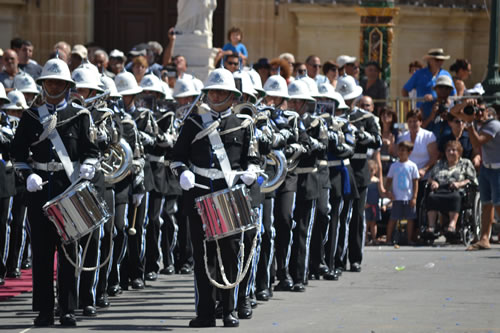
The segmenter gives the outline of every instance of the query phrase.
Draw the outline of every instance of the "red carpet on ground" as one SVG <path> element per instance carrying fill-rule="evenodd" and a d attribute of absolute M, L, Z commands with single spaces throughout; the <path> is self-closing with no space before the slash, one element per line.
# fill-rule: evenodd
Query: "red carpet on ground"
<path fill-rule="evenodd" d="M 0 286 L 0 301 L 3 301 L 7 299 L 18 295 L 24 292 L 28 292 L 32 290 L 32 272 L 30 268 L 26 270 L 22 270 L 21 278 L 15 279 L 17 278 L 6 278 L 4 286 Z"/>

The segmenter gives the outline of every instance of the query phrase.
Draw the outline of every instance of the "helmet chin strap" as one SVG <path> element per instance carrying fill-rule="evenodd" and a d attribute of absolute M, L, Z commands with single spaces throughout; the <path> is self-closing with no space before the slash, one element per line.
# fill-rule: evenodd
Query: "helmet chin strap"
<path fill-rule="evenodd" d="M 43 92 L 46 97 L 53 99 L 57 99 L 65 95 L 68 89 L 68 83 L 66 83 L 66 85 L 64 89 L 58 94 L 54 95 L 50 95 L 46 89 L 45 86 L 45 81 L 42 85 L 43 89 Z"/>
<path fill-rule="evenodd" d="M 226 99 L 219 103 L 213 103 L 213 102 L 209 100 L 209 106 L 213 109 L 217 108 L 218 110 L 221 107 L 225 106 L 230 100 L 233 96 L 233 93 L 230 93 L 226 98 Z"/>

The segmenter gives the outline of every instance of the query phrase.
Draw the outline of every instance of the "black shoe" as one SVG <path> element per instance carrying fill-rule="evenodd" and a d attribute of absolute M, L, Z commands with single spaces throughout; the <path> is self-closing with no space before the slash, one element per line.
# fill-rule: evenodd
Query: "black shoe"
<path fill-rule="evenodd" d="M 297 283 L 293 285 L 293 289 L 291 289 L 295 292 L 303 292 L 305 291 L 305 287 L 303 283 Z"/>
<path fill-rule="evenodd" d="M 120 285 L 115 285 L 108 287 L 107 291 L 109 296 L 116 296 L 122 294 L 122 287 L 121 289 Z"/>
<path fill-rule="evenodd" d="M 173 265 L 170 265 L 166 267 L 162 269 L 161 269 L 159 273 L 163 275 L 171 275 L 175 273 L 175 269 Z"/>
<path fill-rule="evenodd" d="M 72 326 L 76 326 L 76 318 L 74 314 L 72 313 L 66 313 L 68 314 L 61 315 L 60 320 L 59 319 L 61 326 L 65 326 L 69 327 Z"/>
<path fill-rule="evenodd" d="M 251 319 L 252 317 L 252 308 L 250 303 L 250 299 L 249 297 L 245 297 L 244 299 L 239 300 L 238 305 L 238 318 L 241 319 Z"/>
<path fill-rule="evenodd" d="M 252 309 L 254 309 L 258 306 L 257 299 L 256 300 L 255 295 L 251 295 L 250 298 L 250 304 Z"/>
<path fill-rule="evenodd" d="M 133 289 L 144 289 L 145 287 L 144 283 L 141 278 L 137 278 L 132 281 L 131 285 Z"/>
<path fill-rule="evenodd" d="M 320 274 L 318 273 L 309 273 L 308 278 L 308 280 L 320 280 Z"/>
<path fill-rule="evenodd" d="M 356 263 L 351 264 L 350 269 L 351 272 L 361 272 L 361 267 L 360 263 L 354 262 Z"/>
<path fill-rule="evenodd" d="M 204 327 L 215 327 L 216 325 L 215 319 L 213 318 L 208 319 L 197 317 L 196 317 L 189 322 L 189 327 L 201 328 Z"/>
<path fill-rule="evenodd" d="M 339 278 L 342 274 L 343 270 L 340 268 L 335 268 L 334 271 L 335 273 Z"/>
<path fill-rule="evenodd" d="M 97 316 L 97 311 L 95 307 L 90 305 L 89 306 L 85 306 L 83 309 L 83 315 L 88 317 L 92 317 Z"/>
<path fill-rule="evenodd" d="M 13 278 L 20 278 L 21 276 L 21 272 L 19 268 L 15 268 L 17 269 L 7 271 L 6 276 L 6 277 Z"/>
<path fill-rule="evenodd" d="M 34 319 L 34 326 L 39 327 L 46 327 L 54 325 L 54 316 L 52 312 L 40 312 L 38 316 Z"/>
<path fill-rule="evenodd" d="M 30 258 L 26 258 L 28 259 L 23 260 L 21 266 L 22 269 L 30 269 L 32 267 L 32 263 Z"/>
<path fill-rule="evenodd" d="M 5 282 L 4 278 L 0 278 L 0 286 L 5 284 Z"/>
<path fill-rule="evenodd" d="M 180 269 L 180 274 L 190 274 L 192 273 L 192 269 L 190 265 L 186 264 L 184 264 Z"/>
<path fill-rule="evenodd" d="M 258 291 L 255 295 L 257 300 L 262 301 L 268 301 L 270 297 L 269 293 L 269 289 L 263 289 L 265 290 Z"/>
<path fill-rule="evenodd" d="M 321 264 L 319 267 L 318 271 L 320 275 L 323 275 L 329 272 L 329 270 L 328 266 Z"/>
<path fill-rule="evenodd" d="M 222 302 L 217 302 L 215 310 L 215 318 L 218 319 L 222 319 L 223 317 L 223 309 Z"/>
<path fill-rule="evenodd" d="M 146 274 L 145 279 L 145 280 L 150 281 L 156 281 L 158 276 L 156 272 L 150 272 Z"/>
<path fill-rule="evenodd" d="M 293 281 L 290 279 L 283 279 L 285 280 L 281 280 L 274 288 L 274 291 L 291 291 L 293 287 Z"/>
<path fill-rule="evenodd" d="M 340 278 L 339 277 L 337 273 L 336 274 L 336 270 L 332 270 L 324 274 L 323 277 L 325 280 L 336 281 Z"/>
<path fill-rule="evenodd" d="M 230 314 L 225 315 L 223 319 L 224 327 L 238 327 L 239 325 L 239 321 L 233 313 L 228 313 Z"/>
<path fill-rule="evenodd" d="M 96 305 L 101 308 L 106 308 L 110 306 L 110 301 L 109 303 L 108 296 L 106 295 L 102 295 L 96 299 Z"/>

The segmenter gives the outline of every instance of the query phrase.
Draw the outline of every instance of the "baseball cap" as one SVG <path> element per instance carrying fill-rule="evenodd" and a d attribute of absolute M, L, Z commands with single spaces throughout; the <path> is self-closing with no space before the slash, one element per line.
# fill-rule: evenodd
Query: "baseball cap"
<path fill-rule="evenodd" d="M 110 52 L 109 57 L 112 58 L 119 58 L 126 59 L 126 58 L 123 52 L 117 49 L 114 49 Z"/>
<path fill-rule="evenodd" d="M 337 58 L 336 63 L 337 63 L 339 68 L 341 68 L 345 66 L 345 64 L 354 63 L 356 62 L 357 58 L 346 55 L 342 55 L 338 57 Z"/>
<path fill-rule="evenodd" d="M 80 44 L 75 44 L 72 49 L 71 54 L 75 54 L 79 56 L 83 59 L 87 58 L 88 53 L 87 49 L 84 45 Z"/>

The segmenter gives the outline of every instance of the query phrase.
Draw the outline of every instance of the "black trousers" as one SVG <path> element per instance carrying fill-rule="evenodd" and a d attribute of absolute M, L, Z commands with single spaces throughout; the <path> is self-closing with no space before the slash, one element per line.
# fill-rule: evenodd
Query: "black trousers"
<path fill-rule="evenodd" d="M 4 278 L 7 270 L 5 265 L 5 261 L 8 255 L 8 248 L 5 244 L 8 242 L 9 232 L 9 217 L 11 209 L 12 197 L 5 197 L 0 199 L 0 278 Z"/>
<path fill-rule="evenodd" d="M 146 193 L 140 205 L 136 207 L 133 204 L 131 198 L 128 207 L 128 219 L 129 223 L 127 231 L 132 227 L 135 213 L 135 223 L 136 235 L 128 235 L 127 249 L 127 253 L 122 263 L 122 266 L 120 271 L 122 288 L 129 282 L 138 278 L 144 281 L 145 266 L 146 234 L 148 219 L 146 213 L 149 200 L 149 194 Z"/>
<path fill-rule="evenodd" d="M 148 219 L 146 237 L 146 248 L 145 271 L 146 273 L 153 272 L 158 273 L 160 269 L 160 262 L 161 250 L 160 246 L 161 236 L 161 229 L 164 222 L 162 218 L 162 213 L 165 199 L 163 194 L 155 191 L 151 191 L 149 197 L 149 202 L 147 216 L 148 214 Z"/>
<path fill-rule="evenodd" d="M 32 257 L 33 299 L 33 311 L 53 311 L 55 298 L 54 295 L 54 255 L 57 248 L 57 259 L 58 267 L 57 271 L 58 303 L 61 313 L 62 314 L 73 312 L 77 306 L 77 280 L 75 276 L 75 269 L 66 257 L 61 244 L 60 239 L 54 226 L 43 213 L 42 206 L 45 202 L 41 196 L 31 195 L 28 208 L 28 219 L 30 226 L 31 235 Z M 70 259 L 75 263 L 76 255 L 76 251 L 75 242 L 64 247 Z M 38 200 L 30 200 L 34 197 L 38 197 Z"/>
<path fill-rule="evenodd" d="M 256 230 L 255 228 L 245 232 L 243 241 L 245 246 L 244 251 L 244 258 L 243 262 L 239 257 L 239 265 L 243 271 L 248 260 L 251 260 L 251 262 L 247 273 L 241 283 L 236 287 L 237 291 L 237 298 L 235 306 L 237 308 L 241 301 L 250 295 L 252 290 L 254 289 L 255 275 L 257 267 L 256 266 L 256 259 L 258 255 L 258 244 L 257 244 L 252 258 L 250 258 L 254 237 L 258 231 L 260 235 L 260 230 Z"/>
<path fill-rule="evenodd" d="M 188 216 L 185 215 L 183 209 L 179 209 L 175 216 L 177 223 L 178 228 L 177 237 L 177 243 L 174 249 L 174 265 L 177 272 L 181 267 L 185 265 L 192 266 L 194 261 L 193 256 L 193 249 L 189 225 L 190 223 Z M 183 204 L 184 197 L 180 196 L 178 199 L 178 207 L 184 207 L 184 202 Z"/>
<path fill-rule="evenodd" d="M 206 274 L 204 257 L 205 253 L 203 243 L 205 235 L 200 216 L 194 211 L 189 213 L 190 231 L 193 246 L 194 264 L 196 312 L 198 317 L 211 319 L 215 317 L 216 295 L 216 288 L 209 280 Z M 223 264 L 225 268 L 225 272 L 229 282 L 234 282 L 236 278 L 238 261 L 237 256 L 239 248 L 239 236 L 229 236 L 218 241 L 220 247 Z M 206 254 L 209 274 L 215 278 L 219 269 L 217 259 L 216 241 L 211 241 L 206 243 Z M 224 314 L 227 314 L 235 310 L 234 288 L 220 290 L 221 300 Z"/>
<path fill-rule="evenodd" d="M 178 196 L 166 196 L 165 199 L 162 214 L 163 223 L 161 227 L 161 246 L 163 265 L 164 267 L 173 266 L 175 262 L 174 251 L 177 244 L 177 237 L 179 228 L 176 216 L 178 212 L 178 207 L 177 202 Z M 188 247 L 191 247 L 190 243 Z"/>
<path fill-rule="evenodd" d="M 128 279 L 122 282 L 121 279 L 122 274 L 121 273 L 122 270 L 126 271 L 127 267 L 121 267 L 126 254 L 128 237 L 127 231 L 128 221 L 127 215 L 128 209 L 128 203 L 115 204 L 114 229 L 113 252 L 112 256 L 111 269 L 108 278 L 108 285 L 110 286 L 121 285 L 125 290 L 128 289 Z"/>
<path fill-rule="evenodd" d="M 320 264 L 326 265 L 325 258 L 325 245 L 328 238 L 328 233 L 330 226 L 330 220 L 331 222 L 330 214 L 331 208 L 329 200 L 330 192 L 330 188 L 322 188 L 320 191 L 320 195 L 317 200 L 316 209 L 316 214 L 312 233 L 310 255 L 310 268 L 309 270 L 311 273 L 318 274 Z"/>
<path fill-rule="evenodd" d="M 364 241 L 366 225 L 365 220 L 365 208 L 367 191 L 367 187 L 358 187 L 359 198 L 353 200 L 353 212 L 351 221 L 349 225 L 349 242 L 348 251 L 349 261 L 351 264 L 356 263 L 361 263 L 362 261 L 364 245 Z"/>
<path fill-rule="evenodd" d="M 335 268 L 340 268 L 345 269 L 346 267 L 347 254 L 349 235 L 349 228 L 352 216 L 353 199 L 349 197 L 344 196 L 342 199 L 342 205 L 340 214 L 339 218 L 339 222 L 337 242 L 337 247 L 335 255 Z"/>
<path fill-rule="evenodd" d="M 104 193 L 104 198 L 110 210 L 111 216 L 110 220 L 105 223 L 103 227 L 103 237 L 101 238 L 100 253 L 100 265 L 104 265 L 99 269 L 98 284 L 97 283 L 96 297 L 98 298 L 105 295 L 108 285 L 108 277 L 111 270 L 113 260 L 112 255 L 113 247 L 113 243 L 112 239 L 114 234 L 115 212 L 114 191 L 111 189 L 106 189 Z M 111 256 L 106 264 L 104 264 L 106 260 L 111 253 Z"/>
<path fill-rule="evenodd" d="M 308 200 L 298 199 L 296 203 L 295 209 L 293 214 L 296 225 L 293 232 L 293 242 L 291 250 L 291 255 L 289 267 L 289 271 L 294 283 L 305 283 L 308 275 L 308 271 L 310 248 L 313 227 L 316 210 L 316 200 Z"/>
<path fill-rule="evenodd" d="M 271 267 L 273 263 L 274 253 L 274 242 L 276 234 L 274 227 L 274 217 L 273 212 L 275 199 L 271 197 L 264 199 L 262 214 L 262 225 L 260 239 L 260 246 L 255 286 L 257 292 L 270 288 L 271 284 Z"/>
<path fill-rule="evenodd" d="M 279 280 L 286 279 L 289 275 L 289 270 L 288 268 L 290 259 L 292 242 L 293 228 L 294 228 L 293 213 L 295 205 L 295 200 L 296 192 L 282 192 L 277 194 L 275 200 L 274 214 L 275 218 L 274 225 L 276 230 L 275 247 L 276 267 L 277 265 L 276 275 Z"/>
<path fill-rule="evenodd" d="M 26 192 L 20 192 L 13 197 L 12 208 L 12 217 L 10 225 L 10 230 L 9 249 L 6 266 L 7 266 L 7 271 L 12 271 L 21 266 L 23 251 L 25 247 L 27 235 L 25 226 L 27 213 L 26 198 Z"/>
<path fill-rule="evenodd" d="M 83 237 L 79 240 L 80 248 L 80 255 L 83 256 L 87 246 L 87 250 L 83 259 L 83 266 L 89 268 L 95 267 L 95 269 L 90 271 L 81 271 L 79 279 L 79 307 L 83 308 L 86 306 L 95 306 L 97 283 L 98 282 L 100 258 L 100 240 L 104 232 L 103 229 L 103 226 L 95 230 L 91 233 Z"/>
<path fill-rule="evenodd" d="M 327 232 L 325 236 L 326 241 L 324 246 L 325 258 L 326 265 L 327 265 L 329 270 L 332 271 L 336 268 L 335 262 L 335 258 L 337 250 L 337 246 L 339 238 L 340 221 L 341 209 L 343 205 L 342 197 L 331 196 L 329 199 L 329 205 L 331 208 L 330 217 L 328 225 L 326 229 Z"/>

